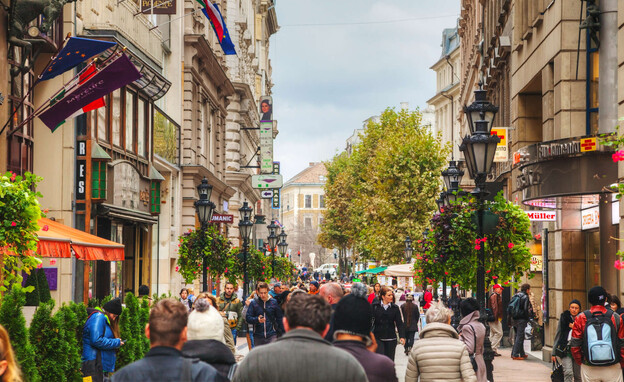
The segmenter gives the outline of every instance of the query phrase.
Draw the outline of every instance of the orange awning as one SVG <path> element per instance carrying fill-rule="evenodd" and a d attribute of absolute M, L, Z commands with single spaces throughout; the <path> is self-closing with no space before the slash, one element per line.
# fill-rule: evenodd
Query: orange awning
<path fill-rule="evenodd" d="M 71 253 L 70 246 L 73 249 L 77 259 L 90 261 L 93 260 L 120 261 L 124 260 L 124 245 L 107 240 L 88 233 L 42 217 L 38 222 L 40 228 L 37 234 L 39 238 L 37 254 L 43 257 L 52 257 L 71 258 Z"/>

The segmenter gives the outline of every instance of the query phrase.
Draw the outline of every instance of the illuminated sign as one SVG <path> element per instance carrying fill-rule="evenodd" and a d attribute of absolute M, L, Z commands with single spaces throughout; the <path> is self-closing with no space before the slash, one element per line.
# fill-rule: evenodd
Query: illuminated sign
<path fill-rule="evenodd" d="M 555 221 L 556 219 L 556 212 L 554 211 L 525 211 L 527 215 L 531 221 Z"/>
<path fill-rule="evenodd" d="M 590 208 L 582 211 L 582 230 L 585 230 L 599 227 L 599 208 L 597 205 L 596 207 Z"/>

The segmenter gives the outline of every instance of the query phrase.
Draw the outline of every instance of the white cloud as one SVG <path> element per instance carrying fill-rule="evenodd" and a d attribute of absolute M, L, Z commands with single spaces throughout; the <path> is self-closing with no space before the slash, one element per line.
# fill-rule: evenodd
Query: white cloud
<path fill-rule="evenodd" d="M 276 7 L 278 21 L 282 28 L 271 40 L 270 54 L 273 70 L 275 115 L 280 133 L 275 142 L 275 160 L 280 161 L 285 180 L 290 178 L 313 162 L 330 159 L 337 151 L 344 149 L 346 140 L 368 117 L 379 114 L 387 107 L 398 107 L 400 102 L 408 101 L 411 109 L 426 106 L 426 100 L 435 93 L 435 74 L 428 68 L 440 58 L 442 30 L 454 26 L 460 9 L 458 0 L 439 0 L 434 2 L 417 0 L 278 0 Z M 301 24 L 318 24 L 376 22 L 411 19 L 418 20 L 374 24 L 311 26 L 295 26 Z M 435 16 L 454 15 L 441 18 Z"/>

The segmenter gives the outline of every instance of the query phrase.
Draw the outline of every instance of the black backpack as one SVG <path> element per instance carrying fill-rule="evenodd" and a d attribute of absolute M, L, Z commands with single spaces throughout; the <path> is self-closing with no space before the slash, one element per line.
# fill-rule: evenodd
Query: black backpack
<path fill-rule="evenodd" d="M 512 297 L 507 308 L 507 313 L 514 319 L 521 319 L 526 318 L 526 313 L 524 307 L 524 302 L 520 292 Z"/>
<path fill-rule="evenodd" d="M 425 302 L 424 296 L 425 292 L 423 292 L 419 297 L 419 304 L 422 309 L 426 304 L 426 300 Z"/>

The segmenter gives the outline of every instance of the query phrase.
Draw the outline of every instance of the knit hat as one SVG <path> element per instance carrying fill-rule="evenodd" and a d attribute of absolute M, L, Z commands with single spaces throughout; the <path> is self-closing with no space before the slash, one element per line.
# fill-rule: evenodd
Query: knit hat
<path fill-rule="evenodd" d="M 195 301 L 194 306 L 195 310 L 190 313 L 188 317 L 188 327 L 187 334 L 188 340 L 196 340 L 213 339 L 224 343 L 224 319 L 216 309 L 210 305 L 207 299 L 201 298 Z"/>
<path fill-rule="evenodd" d="M 605 289 L 603 287 L 599 286 L 595 286 L 590 289 L 588 293 L 588 298 L 589 302 L 593 305 L 598 305 L 603 306 L 606 304 L 607 300 L 607 293 Z"/>
<path fill-rule="evenodd" d="M 373 315 L 372 306 L 368 302 L 365 296 L 367 291 L 366 286 L 360 283 L 356 283 L 352 285 L 350 294 L 340 299 L 336 307 L 334 314 L 334 339 L 337 334 L 343 333 L 360 336 L 366 340 L 368 347 L 372 342 L 370 335 Z"/>
<path fill-rule="evenodd" d="M 569 304 L 569 305 L 576 304 L 579 306 L 580 309 L 582 305 L 581 304 L 579 300 L 575 299 L 573 299 Z"/>
<path fill-rule="evenodd" d="M 116 298 L 109 301 L 105 304 L 104 303 L 103 309 L 108 312 L 114 314 L 118 316 L 121 315 L 122 311 L 122 306 L 120 298 Z"/>
<path fill-rule="evenodd" d="M 310 285 L 314 285 L 318 290 L 319 286 L 319 283 L 315 280 L 314 280 L 310 282 Z"/>

